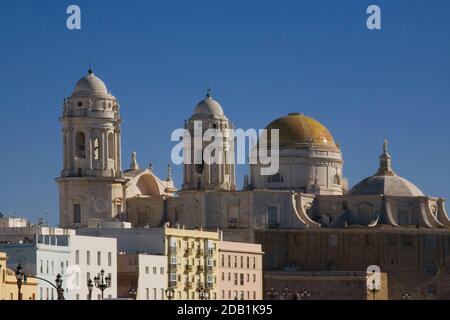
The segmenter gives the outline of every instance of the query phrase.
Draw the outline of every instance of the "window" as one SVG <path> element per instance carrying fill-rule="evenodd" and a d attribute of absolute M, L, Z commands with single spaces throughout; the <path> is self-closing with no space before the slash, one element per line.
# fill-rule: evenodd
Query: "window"
<path fill-rule="evenodd" d="M 426 248 L 436 248 L 437 246 L 437 240 L 436 236 L 432 235 L 425 235 L 424 240 L 425 249 Z"/>
<path fill-rule="evenodd" d="M 90 265 L 90 253 L 89 249 L 86 253 L 86 264 L 89 265 Z"/>
<path fill-rule="evenodd" d="M 244 267 L 244 263 L 243 256 L 240 256 L 240 267 L 243 268 Z"/>
<path fill-rule="evenodd" d="M 246 260 L 246 266 L 248 270 L 250 267 L 250 257 L 247 257 Z"/>
<path fill-rule="evenodd" d="M 234 268 L 237 268 L 237 256 L 234 256 Z"/>
<path fill-rule="evenodd" d="M 257 258 L 253 257 L 253 269 L 256 269 L 256 259 Z"/>
<path fill-rule="evenodd" d="M 157 268 L 155 267 L 153 267 L 153 274 L 156 275 L 157 273 Z"/>
<path fill-rule="evenodd" d="M 427 288 L 427 293 L 430 294 L 436 294 L 436 286 L 434 285 L 428 285 Z"/>
<path fill-rule="evenodd" d="M 110 252 L 108 252 L 108 266 L 112 266 L 112 253 Z"/>
<path fill-rule="evenodd" d="M 337 175 L 336 174 L 333 178 L 332 183 L 335 185 L 339 185 L 341 184 L 341 180 L 339 176 Z"/>
<path fill-rule="evenodd" d="M 228 267 L 231 267 L 231 257 L 232 256 L 228 255 Z M 450 244 L 450 239 L 449 242 Z"/>
<path fill-rule="evenodd" d="M 114 138 L 113 133 L 110 132 L 108 135 L 108 158 L 110 159 L 114 159 L 114 155 L 115 151 L 114 146 Z"/>
<path fill-rule="evenodd" d="M 244 285 L 244 275 L 242 272 L 240 275 L 240 285 Z"/>
<path fill-rule="evenodd" d="M 84 159 L 85 157 L 85 143 L 86 145 L 85 138 L 85 134 L 82 132 L 78 132 L 76 135 L 75 142 L 76 146 L 76 154 L 75 152 L 76 157 L 80 159 Z"/>
<path fill-rule="evenodd" d="M 435 277 L 437 274 L 439 270 L 439 267 L 434 263 L 427 263 L 425 266 L 424 270 L 426 275 L 430 278 Z"/>
<path fill-rule="evenodd" d="M 149 268 L 147 265 L 145 268 L 145 273 L 148 274 L 149 274 Z"/>
<path fill-rule="evenodd" d="M 146 288 L 146 300 L 150 300 L 150 297 L 149 288 Z"/>
<path fill-rule="evenodd" d="M 101 253 L 99 250 L 97 253 L 97 263 L 99 267 L 101 264 Z"/>
<path fill-rule="evenodd" d="M 268 177 L 268 183 L 284 183 L 284 177 L 279 173 L 276 174 Z"/>
<path fill-rule="evenodd" d="M 76 250 L 75 255 L 75 264 L 78 265 L 79 263 L 79 250 Z"/>
<path fill-rule="evenodd" d="M 335 234 L 331 234 L 333 235 L 329 235 L 329 245 L 332 246 L 337 246 L 337 235 Z"/>
<path fill-rule="evenodd" d="M 222 253 L 221 258 L 221 266 L 224 267 L 224 256 Z"/>
<path fill-rule="evenodd" d="M 253 281 L 255 284 L 256 280 L 256 274 L 253 274 Z"/>
<path fill-rule="evenodd" d="M 250 274 L 247 274 L 247 280 L 245 281 L 250 282 Z"/>
<path fill-rule="evenodd" d="M 157 289 L 155 288 L 153 288 L 153 299 L 156 300 L 157 300 Z"/>
<path fill-rule="evenodd" d="M 40 260 L 40 272 L 42 275 L 43 271 L 43 260 Z"/>
<path fill-rule="evenodd" d="M 94 160 L 99 160 L 100 154 L 100 149 L 99 138 L 95 138 L 94 141 L 93 145 L 94 147 L 94 151 L 93 149 L 94 157 L 93 155 Z"/>
<path fill-rule="evenodd" d="M 160 275 L 164 275 L 164 269 L 162 266 L 160 269 Z"/>
<path fill-rule="evenodd" d="M 234 285 L 238 285 L 238 274 L 236 273 L 234 273 Z"/>
<path fill-rule="evenodd" d="M 79 204 L 73 204 L 73 223 L 77 224 L 81 223 L 81 205 Z"/>
<path fill-rule="evenodd" d="M 231 273 L 228 273 L 228 281 L 231 281 Z"/>
<path fill-rule="evenodd" d="M 276 229 L 279 228 L 278 213 L 278 208 L 276 207 L 269 207 L 268 209 L 267 216 L 268 214 L 268 219 L 267 224 L 268 222 L 268 228 L 272 229 Z"/>

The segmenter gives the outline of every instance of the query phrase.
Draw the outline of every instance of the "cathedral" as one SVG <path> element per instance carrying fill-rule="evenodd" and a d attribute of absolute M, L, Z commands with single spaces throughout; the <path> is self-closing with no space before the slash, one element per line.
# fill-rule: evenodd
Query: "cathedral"
<path fill-rule="evenodd" d="M 265 252 L 264 267 L 266 272 L 281 272 L 277 283 L 266 280 L 266 286 L 286 285 L 288 273 L 319 272 L 361 271 L 372 265 L 378 265 L 388 276 L 390 297 L 396 299 L 406 292 L 418 299 L 450 298 L 450 221 L 445 209 L 445 199 L 426 195 L 415 185 L 395 172 L 387 139 L 383 142 L 379 159 L 374 159 L 375 173 L 350 188 L 343 174 L 343 160 L 340 147 L 326 127 L 316 120 L 300 113 L 291 113 L 269 123 L 265 129 L 279 129 L 279 172 L 268 177 L 261 174 L 262 163 L 251 164 L 242 191 L 237 189 L 234 160 L 217 163 L 202 162 L 183 165 L 183 180 L 181 190 L 176 190 L 169 165 L 166 179 L 157 177 L 150 168 L 140 169 L 136 153 L 131 154 L 131 162 L 128 170 L 122 170 L 120 103 L 109 93 L 105 84 L 90 69 L 88 74 L 78 81 L 70 97 L 64 100 L 61 121 L 63 129 L 63 168 L 58 179 L 60 199 L 60 226 L 71 228 L 96 227 L 100 222 L 113 220 L 128 221 L 136 228 L 163 226 L 166 222 L 191 228 L 222 229 L 227 240 L 261 243 Z M 209 93 L 198 103 L 189 119 L 185 121 L 184 128 L 191 133 L 200 122 L 203 129 L 212 128 L 220 130 L 226 138 L 234 127 L 221 106 Z M 234 156 L 234 140 L 224 139 L 223 153 Z"/>

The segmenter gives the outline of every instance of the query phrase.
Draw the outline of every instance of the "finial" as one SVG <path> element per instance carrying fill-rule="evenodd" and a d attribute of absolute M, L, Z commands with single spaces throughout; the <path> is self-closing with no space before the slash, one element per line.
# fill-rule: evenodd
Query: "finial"
<path fill-rule="evenodd" d="M 93 74 L 91 62 L 91 57 L 89 57 L 89 65 L 88 74 Z"/>
<path fill-rule="evenodd" d="M 169 182 L 173 180 L 172 172 L 172 168 L 170 162 L 167 166 L 167 181 Z"/>
<path fill-rule="evenodd" d="M 387 175 L 395 175 L 394 171 L 392 170 L 391 161 L 391 157 L 388 151 L 388 147 L 389 143 L 387 138 L 385 136 L 383 143 L 383 154 L 379 157 L 380 161 L 380 165 L 378 171 L 376 175 L 386 176 Z"/>
<path fill-rule="evenodd" d="M 383 148 L 383 152 L 384 154 L 388 154 L 388 145 L 389 143 L 387 137 L 384 138 Z"/>
<path fill-rule="evenodd" d="M 137 162 L 137 155 L 135 151 L 133 151 L 131 155 L 131 162 L 130 169 L 133 170 L 139 170 L 139 166 Z"/>
<path fill-rule="evenodd" d="M 212 94 L 211 96 L 212 92 L 212 91 L 209 87 L 209 89 L 207 89 L 206 97 L 209 98 L 211 98 Z"/>

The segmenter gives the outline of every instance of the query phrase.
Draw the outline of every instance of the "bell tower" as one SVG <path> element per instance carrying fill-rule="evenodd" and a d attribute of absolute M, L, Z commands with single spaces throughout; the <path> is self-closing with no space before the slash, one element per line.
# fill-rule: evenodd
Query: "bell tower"
<path fill-rule="evenodd" d="M 209 190 L 236 191 L 236 186 L 235 178 L 234 139 L 232 135 L 233 125 L 224 114 L 223 110 L 220 104 L 211 97 L 211 90 L 208 90 L 206 98 L 198 103 L 193 114 L 185 124 L 185 128 L 189 133 L 191 141 L 190 142 L 190 163 L 184 164 L 183 190 Z M 204 134 L 208 131 L 219 133 L 221 139 L 212 138 L 211 141 L 205 141 Z M 212 141 L 218 147 L 210 153 L 204 151 Z M 212 158 L 207 155 L 212 153 Z"/>
<path fill-rule="evenodd" d="M 87 226 L 119 216 L 122 212 L 124 182 L 121 167 L 121 120 L 119 112 L 120 106 L 116 98 L 108 92 L 107 88 L 103 81 L 97 77 L 90 69 L 86 76 L 79 80 L 71 96 L 65 99 L 63 105 L 63 114 L 60 120 L 62 124 L 63 146 L 63 168 L 58 179 L 60 198 L 60 226 L 74 228 Z"/>

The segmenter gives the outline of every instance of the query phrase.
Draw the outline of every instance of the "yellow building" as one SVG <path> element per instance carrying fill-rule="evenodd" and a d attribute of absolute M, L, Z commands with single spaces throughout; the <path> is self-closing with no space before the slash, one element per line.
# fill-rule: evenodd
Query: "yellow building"
<path fill-rule="evenodd" d="M 18 300 L 18 289 L 16 277 L 15 272 L 7 268 L 7 257 L 6 253 L 0 252 L 0 300 Z M 35 300 L 36 296 L 38 282 L 34 279 L 27 279 L 26 283 L 23 283 L 21 287 L 21 300 Z"/>
<path fill-rule="evenodd" d="M 170 228 L 166 225 L 165 230 L 165 254 L 168 258 L 168 293 L 172 299 L 179 300 L 202 300 L 206 299 L 217 300 L 217 290 L 218 244 L 220 240 L 220 231 L 213 232 L 198 230 L 188 230 L 181 228 Z"/>

